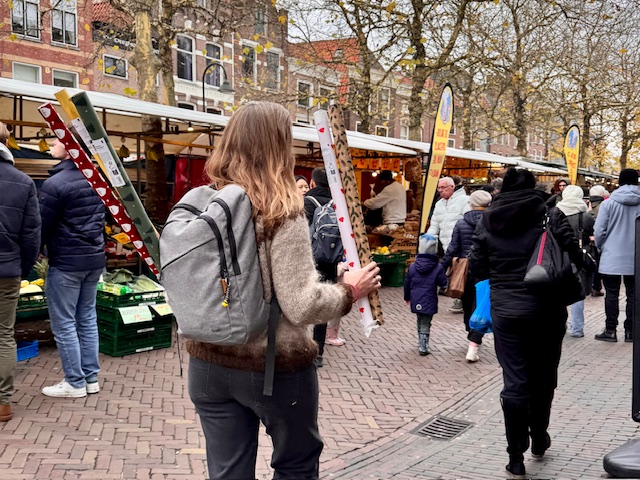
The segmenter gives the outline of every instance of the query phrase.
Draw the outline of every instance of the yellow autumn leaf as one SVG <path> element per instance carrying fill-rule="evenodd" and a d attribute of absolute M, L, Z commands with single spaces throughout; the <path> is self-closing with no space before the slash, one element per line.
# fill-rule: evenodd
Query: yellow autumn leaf
<path fill-rule="evenodd" d="M 275 45 L 272 42 L 268 41 L 267 41 L 265 45 L 265 49 L 270 49 Z"/>
<path fill-rule="evenodd" d="M 119 50 L 119 46 L 117 45 L 115 45 L 111 48 L 113 48 L 113 50 Z"/>
<path fill-rule="evenodd" d="M 505 28 L 508 28 L 509 27 L 509 23 L 505 21 L 502 26 Z"/>
<path fill-rule="evenodd" d="M 4 28 L 5 24 L 3 21 L 1 24 L 0 22 L 0 29 Z"/>
<path fill-rule="evenodd" d="M 259 39 L 259 35 L 257 34 L 256 33 L 253 37 L 253 40 L 256 41 Z"/>
<path fill-rule="evenodd" d="M 320 100 L 318 98 L 314 98 L 312 101 L 312 105 L 313 107 L 317 106 Z"/>
<path fill-rule="evenodd" d="M 15 41 L 17 39 L 17 35 L 15 33 L 11 33 L 13 34 L 10 34 L 8 38 L 9 38 L 10 41 Z"/>
<path fill-rule="evenodd" d="M 258 44 L 259 45 L 256 45 L 254 49 L 257 54 L 261 54 L 264 49 L 262 45 Z"/>
<path fill-rule="evenodd" d="M 11 10 L 13 9 L 14 5 L 12 0 L 8 0 L 7 3 L 8 8 Z"/>
<path fill-rule="evenodd" d="M 85 22 L 84 27 L 84 28 L 86 31 L 90 31 L 90 27 L 88 23 L 87 25 Z"/>
<path fill-rule="evenodd" d="M 135 95 L 137 91 L 134 89 L 127 87 L 124 90 L 125 95 L 127 95 L 131 96 Z"/>
<path fill-rule="evenodd" d="M 411 54 L 415 53 L 415 49 L 414 47 L 410 47 L 407 49 L 407 53 L 410 54 Z"/>
<path fill-rule="evenodd" d="M 99 58 L 97 64 L 98 62 L 98 65 L 101 69 L 104 63 L 103 59 L 101 58 Z"/>
<path fill-rule="evenodd" d="M 386 7 L 386 11 L 389 12 L 391 12 L 396 8 L 397 4 L 395 1 L 393 1 Z"/>
<path fill-rule="evenodd" d="M 89 78 L 85 78 L 82 80 L 82 84 L 84 85 L 88 85 L 90 83 L 90 79 Z"/>
<path fill-rule="evenodd" d="M 201 50 L 202 55 L 205 56 L 207 55 L 207 53 L 206 49 L 202 49 L 204 50 Z"/>
<path fill-rule="evenodd" d="M 249 49 L 248 47 L 244 47 L 242 51 L 242 52 L 244 55 L 248 55 L 250 50 Z"/>
<path fill-rule="evenodd" d="M 496 4 L 496 5 L 500 3 L 500 0 L 493 0 L 494 4 Z"/>
<path fill-rule="evenodd" d="M 620 50 L 619 52 L 624 55 L 625 54 L 627 53 L 627 49 L 623 49 L 625 48 L 621 49 Z"/>
<path fill-rule="evenodd" d="M 420 43 L 425 44 L 427 42 L 426 38 L 422 37 L 420 40 Z"/>

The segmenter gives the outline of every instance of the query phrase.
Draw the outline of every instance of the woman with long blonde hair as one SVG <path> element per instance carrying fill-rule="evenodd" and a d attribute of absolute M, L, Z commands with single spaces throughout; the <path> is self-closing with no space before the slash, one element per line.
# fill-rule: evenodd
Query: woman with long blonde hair
<path fill-rule="evenodd" d="M 233 114 L 217 147 L 204 168 L 217 190 L 233 184 L 243 188 L 252 202 L 261 271 L 266 301 L 275 295 L 281 307 L 276 336 L 275 376 L 272 397 L 262 394 L 265 366 L 266 334 L 244 345 L 222 346 L 192 341 L 186 345 L 191 356 L 189 370 L 189 392 L 201 420 L 205 436 L 209 476 L 218 480 L 255 478 L 259 423 L 263 423 L 272 439 L 274 448 L 271 464 L 277 479 L 317 479 L 319 475 L 319 458 L 323 445 L 318 429 L 318 384 L 314 361 L 318 349 L 311 336 L 311 326 L 347 314 L 356 299 L 380 287 L 379 268 L 373 263 L 357 272 L 345 272 L 342 283 L 328 284 L 320 281 L 313 262 L 307 222 L 303 212 L 303 202 L 295 184 L 291 121 L 288 111 L 277 103 L 252 102 L 242 106 Z"/>

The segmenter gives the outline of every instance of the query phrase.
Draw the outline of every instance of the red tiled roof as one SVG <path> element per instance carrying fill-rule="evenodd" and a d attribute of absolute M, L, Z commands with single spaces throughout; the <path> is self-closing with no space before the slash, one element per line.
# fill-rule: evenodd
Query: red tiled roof
<path fill-rule="evenodd" d="M 109 2 L 100 0 L 94 0 L 92 7 L 92 22 L 101 22 L 106 24 L 110 24 L 118 28 L 123 28 L 131 26 L 134 21 L 121 11 L 113 8 Z"/>

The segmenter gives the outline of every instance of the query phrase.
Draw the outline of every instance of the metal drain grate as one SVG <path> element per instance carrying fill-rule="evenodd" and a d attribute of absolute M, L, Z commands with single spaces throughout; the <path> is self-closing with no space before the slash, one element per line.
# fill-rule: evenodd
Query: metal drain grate
<path fill-rule="evenodd" d="M 473 424 L 469 422 L 441 416 L 435 416 L 412 431 L 415 435 L 430 437 L 442 440 L 449 440 L 454 438 L 461 434 L 473 426 Z"/>

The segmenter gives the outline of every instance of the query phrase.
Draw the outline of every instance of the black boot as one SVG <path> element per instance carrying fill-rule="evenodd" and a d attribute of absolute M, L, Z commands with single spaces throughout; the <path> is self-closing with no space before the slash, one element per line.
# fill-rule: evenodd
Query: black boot
<path fill-rule="evenodd" d="M 615 330 L 604 329 L 602 333 L 598 334 L 595 335 L 595 339 L 598 340 L 610 342 L 617 342 L 617 335 Z"/>
<path fill-rule="evenodd" d="M 625 342 L 628 343 L 632 343 L 633 341 L 633 334 L 631 330 L 625 330 Z"/>
<path fill-rule="evenodd" d="M 529 447 L 529 407 L 527 403 L 517 400 L 503 398 L 501 400 L 505 423 L 506 437 L 508 446 L 507 451 L 509 454 L 509 464 L 505 467 L 511 474 L 520 476 L 525 474 L 524 459 L 523 454 Z"/>
<path fill-rule="evenodd" d="M 533 458 L 542 458 L 547 450 L 551 445 L 551 440 L 547 430 L 548 430 L 551 407 L 553 399 L 553 392 L 545 394 L 540 394 L 532 396 L 529 403 L 529 418 L 531 442 L 531 453 Z"/>

